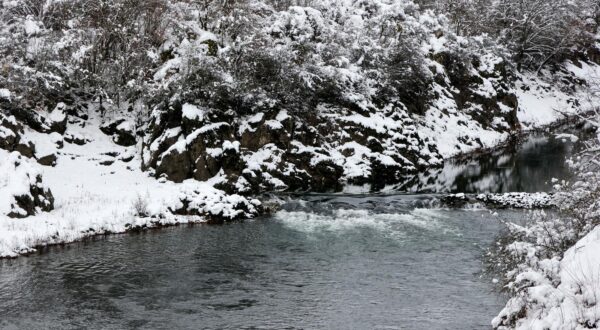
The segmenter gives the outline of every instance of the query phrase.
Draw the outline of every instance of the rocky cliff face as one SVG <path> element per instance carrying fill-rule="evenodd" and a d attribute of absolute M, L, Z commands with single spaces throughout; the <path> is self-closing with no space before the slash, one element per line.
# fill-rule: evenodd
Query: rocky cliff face
<path fill-rule="evenodd" d="M 8 117 L 0 113 L 0 214 L 6 215 L 13 218 L 23 218 L 44 211 L 51 211 L 54 207 L 54 198 L 51 192 L 43 183 L 39 166 L 35 161 L 35 145 L 23 136 L 23 128 L 14 117 Z"/>
<path fill-rule="evenodd" d="M 144 144 L 145 155 L 144 166 L 154 172 L 155 176 L 178 182 L 191 178 L 203 181 L 216 177 L 220 178 L 219 187 L 231 193 L 257 193 L 276 190 L 301 191 L 337 191 L 345 184 L 370 184 L 375 187 L 396 183 L 420 170 L 441 165 L 448 152 L 440 152 L 439 145 L 457 146 L 453 154 L 492 146 L 480 136 L 482 132 L 502 135 L 520 129 L 517 117 L 518 103 L 511 77 L 506 73 L 505 64 L 500 58 L 485 56 L 466 63 L 448 53 L 432 54 L 429 63 L 434 82 L 426 93 L 428 99 L 415 99 L 381 105 L 373 98 L 361 104 L 338 104 L 322 102 L 312 112 L 294 113 L 275 107 L 245 116 L 239 116 L 231 111 L 221 111 L 194 104 L 194 100 L 181 99 L 161 104 L 155 108 Z M 442 140 L 441 133 L 452 132 L 454 141 Z M 424 106 L 426 110 L 422 114 L 413 110 Z"/>

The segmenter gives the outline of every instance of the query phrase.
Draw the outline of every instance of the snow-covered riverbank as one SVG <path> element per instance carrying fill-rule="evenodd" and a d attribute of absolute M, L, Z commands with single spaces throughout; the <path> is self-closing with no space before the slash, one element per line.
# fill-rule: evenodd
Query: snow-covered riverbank
<path fill-rule="evenodd" d="M 58 149 L 55 142 L 45 135 L 27 129 L 24 135 L 36 145 L 39 152 L 47 152 L 56 155 L 56 166 L 41 166 L 32 162 L 31 166 L 42 175 L 44 186 L 53 192 L 55 209 L 50 212 L 40 212 L 36 215 L 23 218 L 11 218 L 0 214 L 0 257 L 15 257 L 21 254 L 35 251 L 35 247 L 73 242 L 89 236 L 110 233 L 121 233 L 129 230 L 195 222 L 204 222 L 208 219 L 200 214 L 219 216 L 230 218 L 248 218 L 256 215 L 260 202 L 254 199 L 228 194 L 213 187 L 214 181 L 202 182 L 190 180 L 178 184 L 164 180 L 157 180 L 140 169 L 139 155 L 135 146 L 127 147 L 119 146 L 99 130 L 99 125 L 93 117 L 83 129 L 78 125 L 69 125 L 67 133 L 89 142 L 83 145 L 62 142 L 63 147 Z M 12 191 L 22 194 L 28 189 L 22 186 L 28 182 L 14 180 L 4 181 L 8 186 L 2 186 L 1 191 Z M 185 204 L 194 204 L 197 215 L 178 215 Z M 5 173 L 8 179 L 18 173 Z"/>
<path fill-rule="evenodd" d="M 22 135 L 36 146 L 35 150 L 38 160 L 52 154 L 56 156 L 55 166 L 42 166 L 32 163 L 43 179 L 43 185 L 53 192 L 55 210 L 48 213 L 42 212 L 24 219 L 14 219 L 0 214 L 0 257 L 12 257 L 32 251 L 38 246 L 72 242 L 93 235 L 108 233 L 118 233 L 137 228 L 207 221 L 206 215 L 231 219 L 257 216 L 260 212 L 260 202 L 252 198 L 227 193 L 214 187 L 225 179 L 220 174 L 205 182 L 189 179 L 179 184 L 163 179 L 158 180 L 141 170 L 139 144 L 126 147 L 116 144 L 114 138 L 102 132 L 100 118 L 93 112 L 88 120 L 76 119 L 69 123 L 64 135 L 38 133 L 26 127 Z M 564 118 L 564 113 L 574 113 L 587 110 L 584 104 L 574 107 L 569 101 L 576 96 L 563 93 L 539 81 L 524 80 L 532 86 L 527 92 L 522 91 L 519 95 L 519 118 L 525 130 L 538 128 Z M 460 145 L 463 133 L 481 137 L 485 147 L 493 147 L 506 141 L 508 134 L 484 128 L 477 124 L 474 130 L 450 129 L 451 123 L 438 126 L 416 127 L 419 132 L 430 130 L 428 134 L 445 157 L 455 156 L 457 151 L 466 152 L 476 150 L 473 145 L 464 145 L 456 148 L 444 149 L 453 144 Z M 600 67 L 581 63 L 581 69 L 571 65 L 566 66 L 579 78 L 600 74 Z M 20 183 L 4 179 L 14 187 Z M 70 143 L 74 138 L 86 144 Z M 189 214 L 183 209 L 194 209 Z M 558 106 L 562 111 L 554 111 Z"/>

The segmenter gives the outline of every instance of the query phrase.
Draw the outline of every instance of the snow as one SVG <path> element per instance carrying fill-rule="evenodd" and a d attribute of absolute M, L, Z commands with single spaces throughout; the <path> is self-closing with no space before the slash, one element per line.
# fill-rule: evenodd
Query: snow
<path fill-rule="evenodd" d="M 402 128 L 401 124 L 390 120 L 384 117 L 380 114 L 372 114 L 369 116 L 365 116 L 358 114 L 354 114 L 349 116 L 344 116 L 340 118 L 343 121 L 351 122 L 359 125 L 363 127 L 371 129 L 379 133 L 386 133 L 390 129 L 397 129 Z"/>
<path fill-rule="evenodd" d="M 247 169 L 252 170 L 260 171 L 264 167 L 265 170 L 275 170 L 281 161 L 281 157 L 278 148 L 273 144 L 267 144 L 260 149 L 256 152 L 246 156 L 244 156 L 244 160 L 247 164 Z"/>
<path fill-rule="evenodd" d="M 51 135 L 55 138 L 49 138 L 49 135 L 37 132 L 30 130 L 28 130 L 25 135 L 30 141 L 34 143 L 35 147 L 35 156 L 39 159 L 52 154 L 56 154 L 58 149 L 56 143 L 57 139 L 56 134 Z"/>
<path fill-rule="evenodd" d="M 518 119 L 526 129 L 529 129 L 546 125 L 551 124 L 563 118 L 567 115 L 573 115 L 582 113 L 591 109 L 598 100 L 583 88 L 577 89 L 575 93 L 566 92 L 562 90 L 560 84 L 556 82 L 551 83 L 544 79 L 537 77 L 532 74 L 523 74 L 521 81 L 517 82 L 516 91 L 519 102 L 519 106 Z M 582 79 L 593 85 L 596 84 L 600 76 L 600 65 L 595 64 L 583 63 L 577 66 L 569 62 L 565 65 L 565 69 L 576 78 Z"/>
<path fill-rule="evenodd" d="M 41 31 L 41 29 L 38 22 L 34 21 L 30 19 L 26 19 L 23 24 L 23 28 L 24 28 L 26 34 L 29 36 L 37 34 Z"/>
<path fill-rule="evenodd" d="M 275 130 L 282 129 L 283 127 L 282 123 L 280 121 L 274 120 L 267 120 L 265 123 L 266 126 L 273 130 Z"/>
<path fill-rule="evenodd" d="M 0 219 L 9 213 L 14 212 L 22 215 L 26 215 L 25 211 L 20 209 L 16 204 L 15 197 L 30 195 L 30 186 L 38 186 L 37 178 L 41 173 L 40 166 L 34 161 L 22 156 L 16 152 L 10 152 L 0 149 Z"/>
<path fill-rule="evenodd" d="M 575 136 L 577 135 L 566 133 L 563 133 L 555 135 L 555 138 L 561 140 L 565 141 L 568 140 L 574 143 L 578 141 L 579 141 L 579 137 Z"/>
<path fill-rule="evenodd" d="M 120 131 L 133 131 L 134 124 L 130 121 L 126 121 L 128 120 L 124 121 L 118 125 L 117 125 L 116 129 Z"/>
<path fill-rule="evenodd" d="M 57 153 L 58 159 L 56 167 L 42 167 L 32 162 L 24 162 L 23 170 L 16 170 L 11 167 L 17 156 L 0 149 L 0 218 L 0 257 L 14 257 L 34 250 L 37 246 L 77 241 L 89 236 L 106 233 L 121 233 L 136 227 L 150 227 L 207 221 L 203 213 L 219 215 L 225 218 L 239 216 L 252 217 L 260 202 L 236 195 L 229 195 L 213 187 L 215 181 L 203 182 L 188 180 L 180 184 L 169 182 L 161 183 L 139 169 L 139 156 L 127 163 L 106 155 L 111 152 L 129 155 L 134 151 L 133 147 L 120 147 L 99 130 L 99 120 L 93 118 L 97 123 L 88 123 L 84 129 L 74 124 L 69 126 L 68 132 L 88 137 L 92 142 L 82 146 L 65 143 L 64 148 L 58 150 L 47 135 L 30 131 L 25 134 L 34 141 L 40 155 L 52 151 Z M 55 198 L 55 210 L 22 219 L 13 219 L 4 215 L 13 194 L 25 191 L 25 185 L 31 182 L 32 174 L 39 173 L 43 175 L 43 182 L 52 192 Z M 188 199 L 189 205 L 197 208 L 197 216 L 174 215 L 169 211 L 183 207 L 182 199 Z M 136 216 L 135 204 L 138 199 L 143 199 L 149 217 Z M 115 161 L 111 165 L 105 166 L 98 164 L 109 157 Z M 235 149 L 238 145 L 229 142 L 225 147 Z M 245 213 L 238 205 L 245 205 L 250 213 Z"/>
<path fill-rule="evenodd" d="M 205 115 L 205 111 L 194 105 L 193 104 L 185 103 L 182 107 L 182 116 L 190 120 L 194 120 L 201 121 L 203 120 Z"/>
<path fill-rule="evenodd" d="M 600 305 L 598 305 L 600 296 L 600 252 L 600 226 L 584 237 L 565 253 L 557 268 L 561 270 L 557 273 L 561 283 L 556 287 L 538 272 L 530 272 L 522 274 L 518 281 L 527 281 L 537 284 L 528 289 L 531 299 L 536 302 L 528 311 L 527 316 L 518 322 L 516 329 L 546 329 L 550 330 L 573 329 L 589 329 L 586 324 L 596 324 L 600 319 Z"/>
<path fill-rule="evenodd" d="M 0 88 L 0 99 L 5 99 L 10 100 L 11 98 L 11 94 L 10 90 L 9 90 L 5 88 Z"/>
<path fill-rule="evenodd" d="M 61 103 L 58 103 L 54 110 L 49 114 L 48 119 L 52 122 L 61 122 L 65 120 L 66 116 L 64 110 L 66 106 L 64 103 L 60 102 Z"/>

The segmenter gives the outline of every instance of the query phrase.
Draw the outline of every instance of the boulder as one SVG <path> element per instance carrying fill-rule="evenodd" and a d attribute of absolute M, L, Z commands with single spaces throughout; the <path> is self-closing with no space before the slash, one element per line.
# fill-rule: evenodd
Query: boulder
<path fill-rule="evenodd" d="M 55 154 L 52 153 L 41 157 L 37 159 L 37 161 L 40 165 L 47 166 L 52 166 L 52 167 L 56 165 L 57 158 Z"/>
<path fill-rule="evenodd" d="M 84 145 L 89 141 L 84 138 L 84 137 L 73 134 L 66 134 L 64 137 L 64 141 L 68 143 L 79 145 Z"/>
<path fill-rule="evenodd" d="M 135 127 L 133 123 L 124 119 L 118 119 L 111 122 L 106 123 L 100 127 L 101 131 L 106 134 L 113 137 L 113 141 L 117 144 L 123 146 L 131 146 L 136 144 L 136 140 L 134 127 Z"/>
<path fill-rule="evenodd" d="M 187 150 L 179 150 L 176 148 L 172 148 L 163 154 L 156 168 L 156 177 L 164 176 L 168 179 L 175 182 L 181 182 L 191 177 L 191 163 L 189 153 Z"/>
<path fill-rule="evenodd" d="M 12 107 L 9 112 L 17 119 L 25 124 L 29 127 L 34 130 L 42 133 L 46 133 L 50 132 L 50 127 L 47 123 L 47 119 L 35 110 L 28 108 L 22 108 Z"/>
<path fill-rule="evenodd" d="M 0 113 L 0 148 L 9 151 L 16 151 L 27 157 L 34 157 L 35 151 L 35 145 L 22 137 L 23 128 L 16 120 L 14 116 L 7 117 Z"/>
<path fill-rule="evenodd" d="M 47 123 L 49 127 L 50 132 L 55 132 L 60 134 L 64 134 L 67 128 L 68 117 L 66 113 L 66 105 L 60 101 L 57 105 L 52 112 L 50 112 L 47 118 Z"/>

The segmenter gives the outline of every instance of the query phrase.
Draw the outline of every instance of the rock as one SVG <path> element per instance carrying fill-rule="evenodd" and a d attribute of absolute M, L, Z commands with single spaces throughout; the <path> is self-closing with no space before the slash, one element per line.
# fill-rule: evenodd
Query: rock
<path fill-rule="evenodd" d="M 113 137 L 113 141 L 117 144 L 123 146 L 132 146 L 136 144 L 136 139 L 134 133 L 133 135 L 133 131 L 119 130 L 116 136 Z"/>
<path fill-rule="evenodd" d="M 159 177 L 165 175 L 170 180 L 179 183 L 191 177 L 191 162 L 188 150 L 180 151 L 174 148 L 164 153 L 156 168 L 156 176 Z"/>
<path fill-rule="evenodd" d="M 10 152 L 0 149 L 0 182 L 4 183 L 0 192 L 0 214 L 4 214 L 13 218 L 23 218 L 35 214 L 39 211 L 49 211 L 53 209 L 54 205 L 54 199 L 50 190 L 45 187 L 42 181 L 41 172 L 38 165 L 30 159 L 23 156 L 16 152 Z"/>
<path fill-rule="evenodd" d="M 309 168 L 308 171 L 311 176 L 311 182 L 312 190 L 318 192 L 336 191 L 341 189 L 341 184 L 340 180 L 344 172 L 343 168 L 336 164 L 330 161 L 323 161 L 317 163 Z"/>
<path fill-rule="evenodd" d="M 554 195 L 549 193 L 511 193 L 489 194 L 480 194 L 476 195 L 472 194 L 453 194 L 447 195 L 441 198 L 441 202 L 443 206 L 453 208 L 463 208 L 469 204 L 484 204 L 487 208 L 502 209 L 510 208 L 517 209 L 543 209 L 552 208 L 556 206 L 554 199 Z"/>
<path fill-rule="evenodd" d="M 79 104 L 74 104 L 76 105 L 69 106 L 66 111 L 68 115 L 72 117 L 76 117 L 84 121 L 89 119 L 88 114 L 87 116 L 86 111 L 83 106 Z"/>
<path fill-rule="evenodd" d="M 201 181 L 205 181 L 213 177 L 219 173 L 220 167 L 218 161 L 212 156 L 208 154 L 205 154 L 199 157 L 198 157 L 194 165 L 193 175 L 194 179 Z"/>
<path fill-rule="evenodd" d="M 64 146 L 64 140 L 63 136 L 58 133 L 54 132 L 54 133 L 49 134 L 49 138 L 51 142 L 55 145 L 57 149 L 62 149 Z"/>
<path fill-rule="evenodd" d="M 106 134 L 113 137 L 113 141 L 117 144 L 123 146 L 132 146 L 136 144 L 136 138 L 134 130 L 134 124 L 124 119 L 118 119 L 116 120 L 105 124 L 100 127 L 101 131 Z"/>
<path fill-rule="evenodd" d="M 371 175 L 370 182 L 376 189 L 385 187 L 385 185 L 390 184 L 396 183 L 402 176 L 402 174 L 408 174 L 403 172 L 405 171 L 405 167 L 401 166 L 398 164 L 385 164 L 378 158 L 370 158 L 371 166 Z"/>
<path fill-rule="evenodd" d="M 32 142 L 28 141 L 27 142 L 23 141 L 20 142 L 13 150 L 18 152 L 24 156 L 30 158 L 34 158 L 35 154 L 35 146 Z"/>
<path fill-rule="evenodd" d="M 241 146 L 243 148 L 255 151 L 268 144 L 273 143 L 280 148 L 287 148 L 291 142 L 289 133 L 281 126 L 270 125 L 268 123 L 263 123 L 253 131 L 248 130 L 243 133 L 240 138 Z"/>
<path fill-rule="evenodd" d="M 57 158 L 55 154 L 51 154 L 47 155 L 37 159 L 37 162 L 42 165 L 46 166 L 50 166 L 54 167 L 56 164 L 56 162 Z"/>
<path fill-rule="evenodd" d="M 16 218 L 22 218 L 36 214 L 38 207 L 41 211 L 48 212 L 54 210 L 54 198 L 50 190 L 42 187 L 42 178 L 39 174 L 36 178 L 36 185 L 32 185 L 30 188 L 30 194 L 15 196 L 16 203 L 20 209 L 25 210 L 26 215 L 21 214 L 23 213 L 13 211 L 7 214 L 9 217 Z"/>
<path fill-rule="evenodd" d="M 34 130 L 42 133 L 46 133 L 50 132 L 50 128 L 46 121 L 46 118 L 36 111 L 32 109 L 24 108 L 18 108 L 13 107 L 9 111 L 13 116 Z"/>
<path fill-rule="evenodd" d="M 204 118 L 205 120 L 207 110 L 188 103 L 182 105 L 181 112 L 182 112 L 181 125 L 183 132 L 189 134 L 196 130 L 204 125 Z"/>
<path fill-rule="evenodd" d="M 75 135 L 73 134 L 66 134 L 64 137 L 64 141 L 68 143 L 79 145 L 84 145 L 89 141 L 84 138 L 85 137 Z"/>
<path fill-rule="evenodd" d="M 15 117 L 7 117 L 1 114 L 0 115 L 0 148 L 9 151 L 16 151 L 20 153 L 24 156 L 30 158 L 34 157 L 35 151 L 35 145 L 22 137 L 23 129 L 21 125 L 16 121 Z"/>
<path fill-rule="evenodd" d="M 258 200 L 250 199 L 234 194 L 228 194 L 221 190 L 215 189 L 195 189 L 190 191 L 182 191 L 179 198 L 179 202 L 170 209 L 173 214 L 182 215 L 189 215 L 200 216 L 206 219 L 210 224 L 221 224 L 225 222 L 243 219 L 254 218 L 263 212 L 262 205 Z"/>
<path fill-rule="evenodd" d="M 461 193 L 457 194 L 453 194 L 442 197 L 441 201 L 443 205 L 452 208 L 462 208 L 469 202 L 469 198 L 464 193 Z"/>
<path fill-rule="evenodd" d="M 13 151 L 15 147 L 20 139 L 20 135 L 19 135 L 18 131 L 14 131 L 7 127 L 8 126 L 1 125 L 4 124 L 0 122 L 0 148 L 6 150 Z"/>
<path fill-rule="evenodd" d="M 57 105 L 53 111 L 49 113 L 48 118 L 47 116 L 49 128 L 50 132 L 55 132 L 60 134 L 64 134 L 67 128 L 68 117 L 66 113 L 66 105 L 60 101 Z"/>
<path fill-rule="evenodd" d="M 127 163 L 131 161 L 135 158 L 135 155 L 133 154 L 126 154 L 119 157 L 119 160 L 122 160 L 120 161 Z"/>
<path fill-rule="evenodd" d="M 103 166 L 108 166 L 112 165 L 115 161 L 113 160 L 102 160 L 104 161 L 100 161 L 99 164 Z"/>

